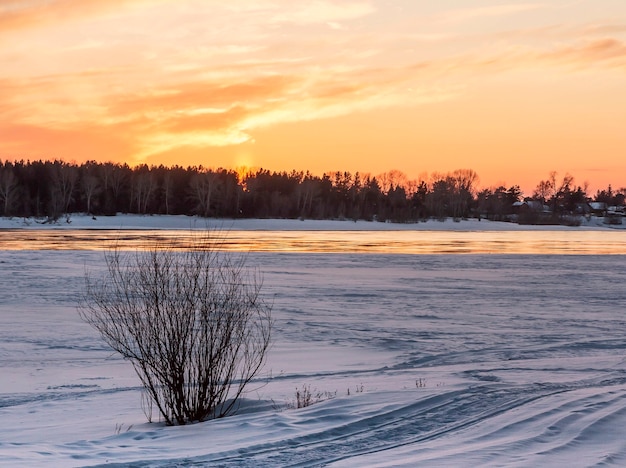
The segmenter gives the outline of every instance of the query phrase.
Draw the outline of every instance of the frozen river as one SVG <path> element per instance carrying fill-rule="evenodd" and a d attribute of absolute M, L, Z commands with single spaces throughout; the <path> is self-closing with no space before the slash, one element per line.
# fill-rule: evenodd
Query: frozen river
<path fill-rule="evenodd" d="M 585 230 L 571 228 L 567 230 L 464 231 L 410 230 L 359 231 L 225 230 L 217 234 L 224 238 L 223 249 L 239 251 L 268 252 L 338 253 L 417 254 L 583 254 L 587 255 L 626 254 L 626 230 Z M 67 229 L 49 230 L 10 229 L 0 231 L 0 250 L 97 250 L 109 248 L 115 245 L 123 249 L 135 249 L 153 245 L 157 242 L 172 243 L 181 248 L 185 248 L 193 238 L 200 234 L 197 230 L 94 229 L 90 230 Z"/>

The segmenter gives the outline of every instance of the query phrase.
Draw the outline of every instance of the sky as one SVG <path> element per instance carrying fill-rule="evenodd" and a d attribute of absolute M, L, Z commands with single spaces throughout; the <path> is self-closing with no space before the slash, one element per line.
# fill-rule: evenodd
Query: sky
<path fill-rule="evenodd" d="M 0 5 L 0 160 L 60 159 L 78 163 L 90 160 L 156 165 L 200 165 L 211 168 L 261 167 L 272 170 L 308 170 L 318 175 L 334 170 L 375 174 L 397 169 L 416 179 L 465 168 L 478 172 L 481 187 L 518 184 L 527 193 L 552 172 L 573 175 L 577 184 L 589 184 L 590 189 L 626 186 L 626 4 L 625 0 L 341 0 L 230 0 L 1 0 Z"/>

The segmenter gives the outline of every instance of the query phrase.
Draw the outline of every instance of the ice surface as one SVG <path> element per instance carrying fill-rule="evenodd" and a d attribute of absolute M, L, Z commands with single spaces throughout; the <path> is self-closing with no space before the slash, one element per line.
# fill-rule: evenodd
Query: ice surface
<path fill-rule="evenodd" d="M 75 307 L 82 288 L 85 267 L 96 273 L 103 267 L 101 251 L 0 251 L 0 466 L 86 466 L 102 464 L 153 466 L 575 466 L 626 465 L 626 315 L 625 256 L 463 255 L 394 255 L 250 253 L 248 260 L 264 272 L 265 293 L 274 301 L 275 333 L 269 361 L 234 417 L 181 427 L 166 427 L 160 423 L 147 423 L 142 412 L 139 383 L 130 364 L 115 356 L 77 315 Z M 297 388 L 304 386 L 335 397 L 303 409 L 290 409 Z"/>

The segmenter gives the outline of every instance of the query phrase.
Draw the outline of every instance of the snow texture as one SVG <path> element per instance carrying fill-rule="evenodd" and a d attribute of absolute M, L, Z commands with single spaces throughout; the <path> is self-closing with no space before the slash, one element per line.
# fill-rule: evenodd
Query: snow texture
<path fill-rule="evenodd" d="M 247 260 L 264 272 L 264 291 L 274 303 L 274 342 L 267 365 L 233 417 L 175 428 L 144 420 L 139 383 L 130 365 L 111 352 L 93 330 L 79 320 L 75 307 L 82 290 L 85 267 L 95 274 L 104 268 L 101 251 L 86 250 L 0 250 L 0 466 L 243 466 L 570 466 L 626 466 L 626 315 L 626 263 L 624 255 L 466 255 L 342 254 L 251 252 Z M 323 401 L 302 409 L 292 409 L 296 390 L 307 387 Z M 151 228 L 139 221 L 136 227 Z"/>

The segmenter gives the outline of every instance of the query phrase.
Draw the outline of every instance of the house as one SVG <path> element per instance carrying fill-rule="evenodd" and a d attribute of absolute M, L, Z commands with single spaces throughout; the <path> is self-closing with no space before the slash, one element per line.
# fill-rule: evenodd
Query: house
<path fill-rule="evenodd" d="M 529 211 L 539 213 L 549 213 L 550 211 L 549 206 L 544 204 L 539 200 L 525 199 L 527 200 L 515 202 L 513 205 L 514 212 L 519 213 L 527 212 Z"/>
<path fill-rule="evenodd" d="M 551 224 L 551 220 L 552 216 L 550 208 L 541 201 L 539 200 L 526 199 L 523 201 L 515 202 L 512 207 L 514 214 L 511 220 L 517 222 L 520 224 Z"/>
<path fill-rule="evenodd" d="M 595 215 L 596 216 L 603 216 L 606 214 L 608 207 L 607 208 L 607 203 L 603 202 L 589 202 L 589 205 L 591 209 L 591 214 Z"/>

